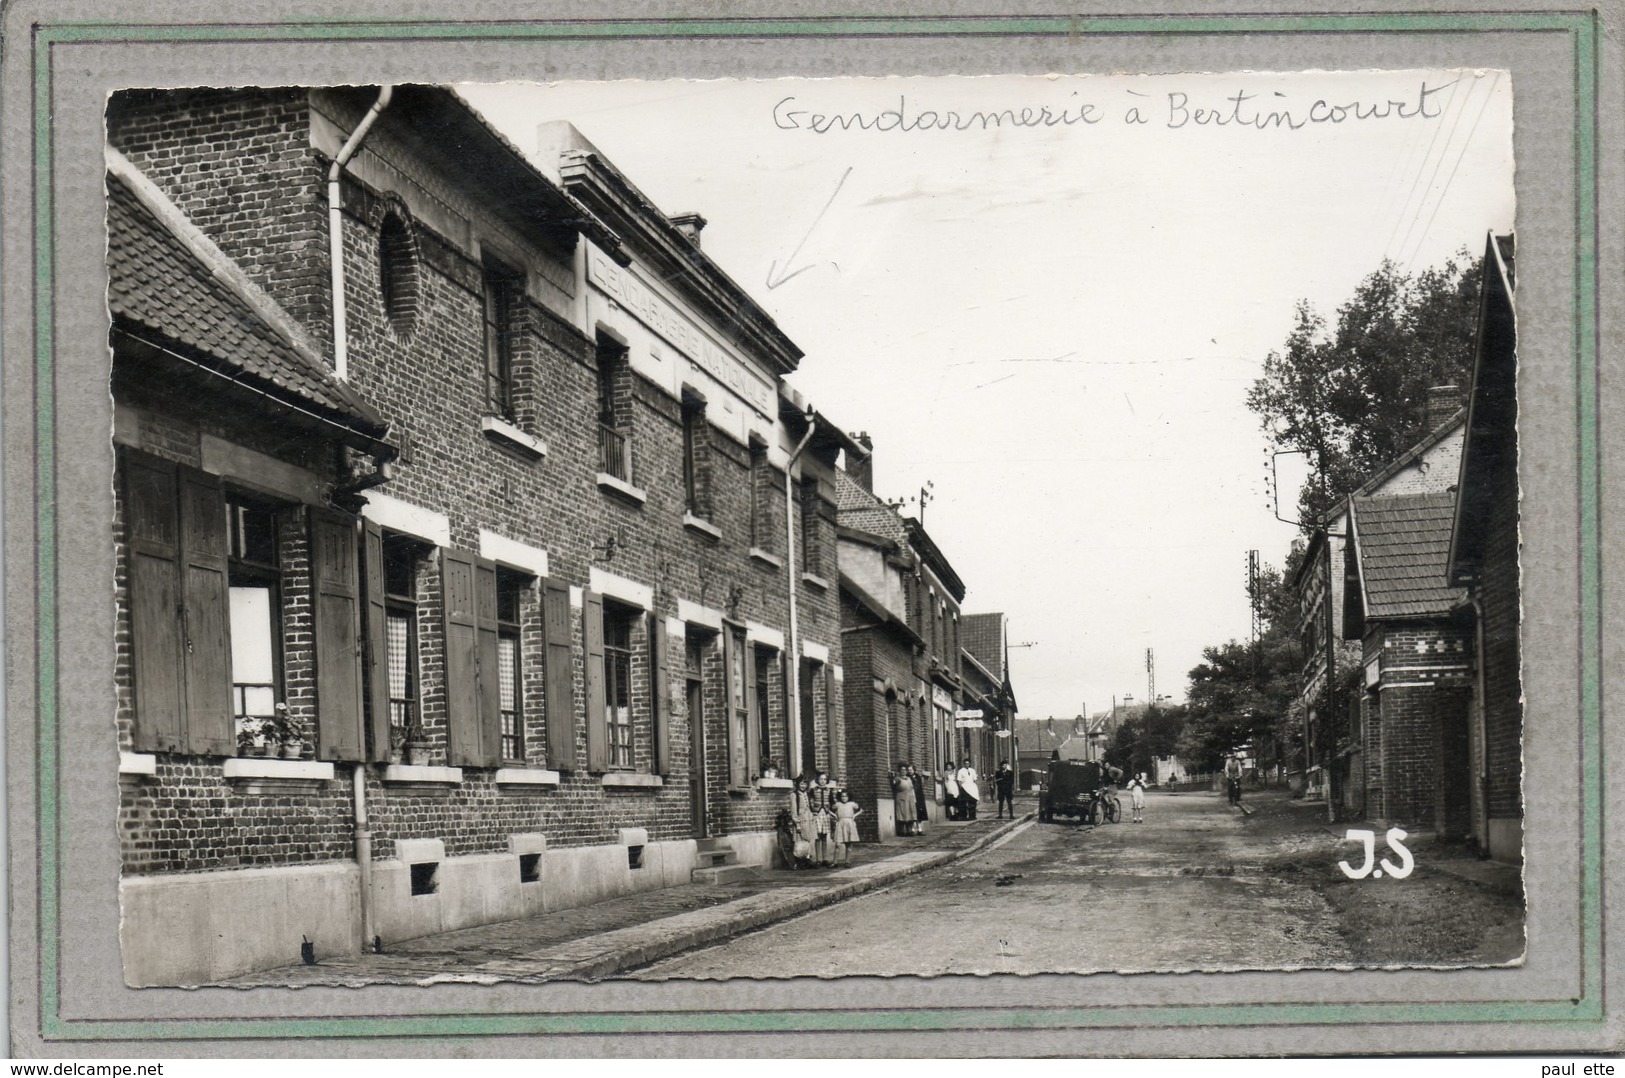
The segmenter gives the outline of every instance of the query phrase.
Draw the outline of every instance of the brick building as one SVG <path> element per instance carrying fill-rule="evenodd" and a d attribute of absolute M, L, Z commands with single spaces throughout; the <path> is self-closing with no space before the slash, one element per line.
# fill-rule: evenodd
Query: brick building
<path fill-rule="evenodd" d="M 1457 498 L 1446 564 L 1449 583 L 1465 586 L 1476 619 L 1473 652 L 1477 674 L 1470 717 L 1468 750 L 1471 833 L 1484 853 L 1497 860 L 1521 864 L 1523 841 L 1521 775 L 1523 718 L 1521 685 L 1519 540 L 1514 243 L 1512 236 L 1492 236 L 1487 240 L 1464 448 L 1461 457 Z"/>
<path fill-rule="evenodd" d="M 1015 767 L 1012 724 L 1017 714 L 1017 704 L 1007 665 L 1006 619 L 1002 613 L 963 614 L 960 620 L 961 652 L 961 672 L 963 676 L 965 711 L 982 711 L 981 717 L 968 717 L 964 722 L 962 737 L 965 753 L 982 776 L 990 775 L 1001 761 Z"/>
<path fill-rule="evenodd" d="M 1440 492 L 1352 498 L 1349 504 L 1345 636 L 1362 641 L 1361 682 L 1347 702 L 1352 753 L 1347 804 L 1352 814 L 1446 836 L 1464 835 L 1468 825 L 1468 713 L 1472 687 L 1471 620 L 1461 589 L 1447 586 L 1444 570 L 1455 503 L 1454 489 Z"/>
<path fill-rule="evenodd" d="M 956 724 L 958 712 L 966 708 L 960 604 L 965 596 L 965 586 L 918 520 L 903 517 L 873 494 L 868 437 L 859 435 L 861 454 L 849 451 L 847 469 L 837 474 L 837 513 L 848 754 L 847 787 L 866 810 L 859 824 L 866 839 L 896 834 L 889 776 L 896 764 L 906 762 L 936 779 L 929 804 L 933 820 L 942 817 L 940 777 L 948 764 L 971 758 L 980 774 L 989 769 L 975 759 L 987 759 L 986 738 Z"/>
<path fill-rule="evenodd" d="M 1346 588 L 1352 564 L 1348 550 L 1348 518 L 1350 499 L 1444 492 L 1454 483 L 1462 451 L 1464 415 L 1457 386 L 1442 386 L 1431 389 L 1426 414 L 1427 436 L 1387 465 L 1325 515 L 1310 538 L 1291 585 L 1299 596 L 1302 679 L 1297 705 L 1303 718 L 1305 765 L 1302 783 L 1308 797 L 1336 800 L 1338 812 L 1361 812 L 1365 798 L 1364 749 L 1349 710 L 1363 656 L 1359 642 L 1363 630 L 1350 625 Z M 1332 646 L 1337 701 L 1331 711 L 1326 706 L 1328 639 Z"/>
<path fill-rule="evenodd" d="M 792 772 L 844 767 L 835 497 L 840 453 L 857 448 L 783 384 L 802 353 L 701 248 L 698 215 L 665 216 L 573 129 L 544 130 L 539 168 L 447 89 L 408 87 L 122 92 L 109 103 L 109 260 L 118 473 L 115 528 L 125 976 L 133 984 L 189 983 L 297 961 L 302 936 L 324 955 L 681 882 L 733 860 L 766 865 Z"/>

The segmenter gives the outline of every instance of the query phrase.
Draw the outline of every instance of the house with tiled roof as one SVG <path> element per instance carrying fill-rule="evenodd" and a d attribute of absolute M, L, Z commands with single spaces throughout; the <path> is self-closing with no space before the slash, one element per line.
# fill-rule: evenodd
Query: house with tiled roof
<path fill-rule="evenodd" d="M 323 958 L 665 886 L 759 871 L 776 857 L 775 817 L 789 804 L 792 772 L 844 769 L 836 462 L 861 448 L 785 383 L 802 351 L 702 247 L 703 216 L 662 211 L 575 128 L 550 122 L 522 149 L 447 87 L 403 85 L 118 91 L 107 103 L 108 308 L 115 424 L 113 571 L 124 976 L 130 985 L 191 985 L 298 962 L 305 938 Z"/>
<path fill-rule="evenodd" d="M 1299 599 L 1302 669 L 1298 705 L 1303 718 L 1304 771 L 1298 778 L 1309 798 L 1337 800 L 1340 812 L 1359 812 L 1364 796 L 1362 747 L 1349 720 L 1352 714 L 1345 699 L 1327 708 L 1328 651 L 1334 668 L 1330 684 L 1339 689 L 1351 668 L 1360 662 L 1359 650 L 1345 633 L 1348 617 L 1346 581 L 1349 507 L 1353 499 L 1447 491 L 1454 483 L 1461 456 L 1465 418 L 1459 386 L 1432 387 L 1426 404 L 1425 435 L 1323 515 L 1307 543 L 1303 559 L 1290 583 Z"/>
<path fill-rule="evenodd" d="M 1445 835 L 1464 835 L 1468 826 L 1468 722 L 1473 687 L 1472 620 L 1463 589 L 1448 584 L 1445 571 L 1457 493 L 1449 491 L 1351 498 L 1347 515 L 1344 637 L 1361 641 L 1361 676 L 1348 706 L 1350 739 L 1360 766 L 1349 773 L 1348 802 L 1353 813 L 1407 828 Z"/>

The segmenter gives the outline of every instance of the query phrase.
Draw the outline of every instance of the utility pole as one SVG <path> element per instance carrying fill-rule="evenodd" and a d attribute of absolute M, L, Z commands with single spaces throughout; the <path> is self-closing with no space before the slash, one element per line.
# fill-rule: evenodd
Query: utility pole
<path fill-rule="evenodd" d="M 1155 669 L 1154 652 L 1152 648 L 1148 647 L 1145 654 L 1145 659 L 1147 674 L 1147 698 L 1148 704 L 1154 705 L 1156 700 L 1155 689 Z"/>

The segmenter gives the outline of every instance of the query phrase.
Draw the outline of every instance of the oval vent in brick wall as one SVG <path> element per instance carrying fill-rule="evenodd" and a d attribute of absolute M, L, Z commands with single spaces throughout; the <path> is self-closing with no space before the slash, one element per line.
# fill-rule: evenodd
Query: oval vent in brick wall
<path fill-rule="evenodd" d="M 419 271 L 417 245 L 408 219 L 389 211 L 381 220 L 379 231 L 380 284 L 385 311 L 395 333 L 402 338 L 409 337 L 415 329 L 419 304 Z"/>

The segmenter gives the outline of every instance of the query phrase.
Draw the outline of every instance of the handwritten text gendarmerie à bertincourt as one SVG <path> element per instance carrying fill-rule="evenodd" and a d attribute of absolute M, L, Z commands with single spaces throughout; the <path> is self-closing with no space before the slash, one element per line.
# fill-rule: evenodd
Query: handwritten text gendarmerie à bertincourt
<path fill-rule="evenodd" d="M 1437 119 L 1443 111 L 1436 95 L 1454 85 L 1454 81 L 1432 86 L 1425 79 L 1414 92 L 1401 98 L 1294 101 L 1284 92 L 1259 93 L 1240 88 L 1225 97 L 1201 97 L 1179 90 L 1156 95 L 1126 90 L 1127 100 L 1112 104 L 1082 100 L 1079 90 L 1055 103 L 1000 108 L 960 109 L 928 108 L 899 94 L 896 106 L 878 110 L 823 111 L 800 96 L 785 96 L 774 105 L 771 118 L 778 129 L 823 134 L 848 131 L 903 133 L 1090 126 L 1113 120 L 1129 125 L 1161 126 L 1168 129 L 1231 128 L 1242 130 L 1298 130 L 1308 126 L 1389 120 Z"/>

